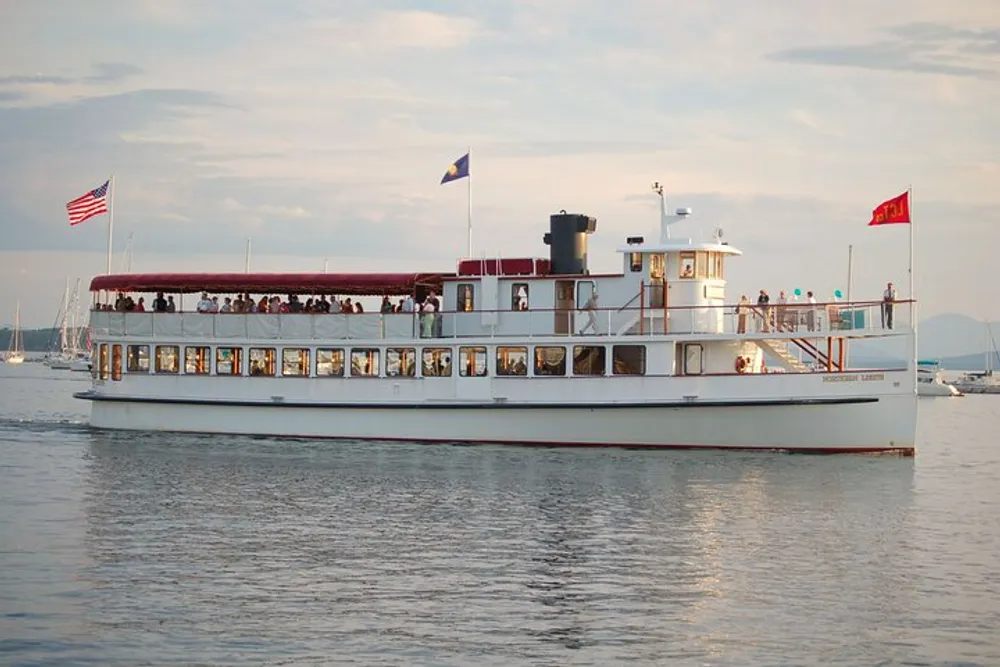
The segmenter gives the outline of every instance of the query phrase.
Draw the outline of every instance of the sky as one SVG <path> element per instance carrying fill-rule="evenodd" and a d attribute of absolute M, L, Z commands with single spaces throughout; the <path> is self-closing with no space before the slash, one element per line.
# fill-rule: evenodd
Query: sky
<path fill-rule="evenodd" d="M 590 240 L 591 271 L 620 271 L 616 250 L 629 235 L 657 236 L 657 205 L 650 183 L 663 182 L 669 207 L 691 206 L 694 213 L 674 234 L 706 239 L 720 226 L 728 242 L 745 252 L 726 267 L 731 301 L 760 290 L 847 291 L 848 247 L 853 246 L 853 296 L 878 299 L 888 279 L 908 296 L 909 226 L 866 227 L 875 205 L 912 188 L 915 288 L 922 317 L 949 312 L 1000 320 L 993 263 L 1000 252 L 1000 9 L 995 0 L 702 0 L 507 0 L 499 1 L 141 0 L 0 0 L 0 311 L 0 322 L 10 322 L 18 300 L 25 327 L 53 325 L 67 280 L 84 285 L 106 269 L 107 215 L 70 228 L 64 204 L 115 175 L 113 271 L 242 271 L 249 237 L 253 271 L 452 271 L 465 249 L 470 187 L 475 256 L 548 256 L 542 241 L 549 215 L 563 209 L 597 217 L 597 231 Z M 446 168 L 471 147 L 471 180 L 439 185 Z"/>

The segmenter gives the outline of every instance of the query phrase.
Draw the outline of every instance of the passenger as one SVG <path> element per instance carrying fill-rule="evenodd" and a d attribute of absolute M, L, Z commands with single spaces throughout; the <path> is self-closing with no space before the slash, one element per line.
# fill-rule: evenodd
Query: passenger
<path fill-rule="evenodd" d="M 390 313 L 393 311 L 391 303 L 388 296 L 383 296 L 380 308 L 380 313 Z"/>
<path fill-rule="evenodd" d="M 211 312 L 212 305 L 212 301 L 208 297 L 207 291 L 201 294 L 201 298 L 196 307 L 197 313 L 207 313 Z"/>
<path fill-rule="evenodd" d="M 153 312 L 160 313 L 166 312 L 167 301 L 164 298 L 163 292 L 158 292 L 156 297 L 153 303 Z"/>
<path fill-rule="evenodd" d="M 434 330 L 436 315 L 436 304 L 429 298 L 424 301 L 421 311 L 421 315 L 422 319 L 421 324 L 421 337 L 426 338 L 430 338 L 434 336 Z"/>
<path fill-rule="evenodd" d="M 364 310 L 361 303 L 359 302 L 355 302 L 354 307 L 355 313 L 361 314 L 364 313 Z"/>
<path fill-rule="evenodd" d="M 225 297 L 224 304 L 219 310 L 219 312 L 224 313 L 233 313 L 234 311 L 231 297 Z"/>
<path fill-rule="evenodd" d="M 594 334 L 598 334 L 596 315 L 596 308 L 598 304 L 598 293 L 594 290 L 582 309 L 587 313 L 588 320 L 585 326 L 580 331 L 577 335 L 582 335 L 586 333 L 588 329 L 592 330 Z"/>
<path fill-rule="evenodd" d="M 742 295 L 736 308 L 737 322 L 737 333 L 742 334 L 746 333 L 747 316 L 750 311 L 751 307 L 748 297 L 744 294 Z"/>
<path fill-rule="evenodd" d="M 167 297 L 166 312 L 169 313 L 176 313 L 176 307 L 173 296 L 171 295 Z"/>

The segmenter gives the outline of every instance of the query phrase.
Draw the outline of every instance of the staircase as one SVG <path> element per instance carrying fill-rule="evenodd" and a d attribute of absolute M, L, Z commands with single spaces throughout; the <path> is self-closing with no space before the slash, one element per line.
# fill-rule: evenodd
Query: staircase
<path fill-rule="evenodd" d="M 776 339 L 759 339 L 754 341 L 765 353 L 778 360 L 779 364 L 787 370 L 801 373 L 806 372 L 810 372 L 812 369 L 789 352 L 786 340 Z"/>

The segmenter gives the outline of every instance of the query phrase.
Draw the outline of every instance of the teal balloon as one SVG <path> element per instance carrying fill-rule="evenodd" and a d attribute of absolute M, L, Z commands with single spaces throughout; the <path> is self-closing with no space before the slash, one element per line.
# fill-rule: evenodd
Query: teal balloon
<path fill-rule="evenodd" d="M 794 295 L 797 296 L 801 296 L 802 292 L 800 288 L 795 288 L 793 292 Z"/>
<path fill-rule="evenodd" d="M 842 298 L 842 293 L 840 289 L 838 289 L 834 291 L 834 296 L 839 299 L 840 298 Z"/>

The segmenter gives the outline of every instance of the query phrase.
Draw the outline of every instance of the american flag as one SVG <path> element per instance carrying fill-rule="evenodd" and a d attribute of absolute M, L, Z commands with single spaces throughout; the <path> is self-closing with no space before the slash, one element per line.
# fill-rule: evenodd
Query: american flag
<path fill-rule="evenodd" d="M 74 226 L 96 215 L 108 212 L 107 199 L 108 190 L 110 181 L 106 181 L 102 186 L 89 192 L 82 196 L 69 202 L 66 206 L 69 217 L 70 225 Z"/>

